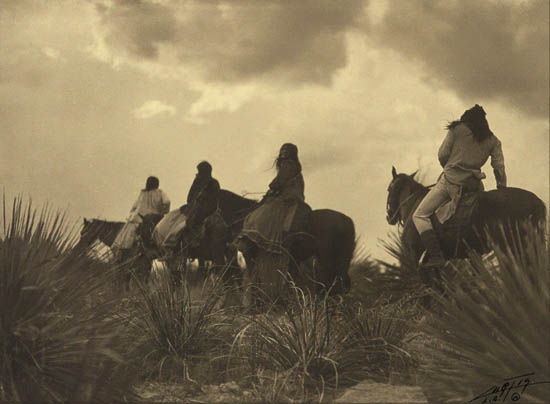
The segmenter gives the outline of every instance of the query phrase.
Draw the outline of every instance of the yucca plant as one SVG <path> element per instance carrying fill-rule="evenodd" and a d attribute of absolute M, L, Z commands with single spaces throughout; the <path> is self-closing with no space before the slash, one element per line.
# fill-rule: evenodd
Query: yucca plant
<path fill-rule="evenodd" d="M 125 325 L 113 319 L 118 302 L 110 299 L 107 286 L 112 282 L 111 272 L 102 264 L 98 264 L 81 254 L 71 250 L 75 238 L 68 227 L 63 212 L 54 213 L 47 205 L 39 212 L 33 208 L 30 202 L 25 206 L 18 197 L 9 213 L 4 199 L 3 206 L 3 236 L 0 242 L 0 384 L 4 400 L 32 402 L 63 402 L 70 401 L 111 402 L 133 397 L 130 380 L 124 379 L 117 371 L 121 359 L 117 353 L 119 335 L 123 334 Z"/>
<path fill-rule="evenodd" d="M 382 241 L 383 246 L 390 256 L 394 258 L 397 263 L 392 263 L 381 260 L 371 259 L 367 254 L 358 254 L 352 263 L 350 271 L 353 280 L 352 285 L 352 295 L 365 306 L 372 307 L 378 306 L 383 302 L 387 303 L 408 300 L 413 304 L 428 293 L 427 289 L 421 280 L 418 273 L 418 263 L 416 254 L 402 243 L 399 233 L 391 233 L 388 241 Z"/>
<path fill-rule="evenodd" d="M 364 370 L 373 378 L 385 380 L 393 373 L 408 374 L 416 365 L 416 360 L 412 354 L 406 350 L 406 345 L 414 329 L 414 323 L 422 312 L 414 302 L 402 301 L 391 303 L 387 300 L 378 300 L 377 304 L 367 308 L 362 302 L 358 302 L 346 308 L 345 314 L 346 323 L 350 331 L 350 338 L 356 347 L 360 347 L 364 365 Z"/>
<path fill-rule="evenodd" d="M 550 325 L 550 273 L 548 244 L 543 235 L 537 232 L 535 228 L 529 226 L 526 237 L 519 245 L 494 246 L 497 264 L 491 264 L 472 251 L 469 263 L 460 268 L 459 278 L 447 285 L 448 299 L 440 299 L 441 310 L 426 329 L 429 335 L 438 342 L 426 355 L 428 359 L 425 365 L 426 384 L 425 391 L 439 402 L 470 402 L 481 403 L 485 397 L 473 400 L 492 386 L 502 386 L 506 379 L 531 373 L 530 379 L 531 383 L 550 381 L 549 357 Z M 511 392 L 521 394 L 521 402 L 546 403 L 550 397 L 549 384 L 529 385 L 523 392 L 519 389 Z"/>
<path fill-rule="evenodd" d="M 150 286 L 138 283 L 140 292 L 133 311 L 132 332 L 136 341 L 128 355 L 133 358 L 141 369 L 148 369 L 141 375 L 147 378 L 169 378 L 192 381 L 189 369 L 191 362 L 203 360 L 218 348 L 219 336 L 227 325 L 223 316 L 223 310 L 218 307 L 224 293 L 221 282 L 206 280 L 201 288 L 190 290 L 186 282 L 181 286 L 175 286 L 169 276 L 163 276 Z"/>
<path fill-rule="evenodd" d="M 271 400 L 280 399 L 297 394 L 300 400 L 307 400 L 312 394 L 317 396 L 324 393 L 326 388 L 334 388 L 356 383 L 361 377 L 362 362 L 349 338 L 348 328 L 342 323 L 341 302 L 333 300 L 326 296 L 316 296 L 295 286 L 289 281 L 290 298 L 282 311 L 275 311 L 249 317 L 249 323 L 240 331 L 235 340 L 243 356 L 248 359 L 249 366 L 262 384 L 267 385 Z M 268 378 L 267 384 L 260 380 Z"/>

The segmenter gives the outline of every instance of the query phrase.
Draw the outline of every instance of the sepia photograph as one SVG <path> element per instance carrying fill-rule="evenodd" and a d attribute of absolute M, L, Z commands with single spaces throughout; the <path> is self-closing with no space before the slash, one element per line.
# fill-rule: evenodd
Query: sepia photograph
<path fill-rule="evenodd" d="M 304 403 L 427 404 L 550 403 L 550 77 L 550 0 L 0 0 L 0 313 L 0 403 L 187 403 L 291 404 Z"/>

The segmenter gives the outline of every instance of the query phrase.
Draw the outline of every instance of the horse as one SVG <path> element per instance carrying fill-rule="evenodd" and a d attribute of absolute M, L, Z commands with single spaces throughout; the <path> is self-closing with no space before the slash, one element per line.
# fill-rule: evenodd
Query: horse
<path fill-rule="evenodd" d="M 432 224 L 439 238 L 443 254 L 447 260 L 458 258 L 467 258 L 470 249 L 482 254 L 488 253 L 491 249 L 491 241 L 501 246 L 507 245 L 513 245 L 515 235 L 521 235 L 521 223 L 530 222 L 539 228 L 544 225 L 546 216 L 546 208 L 543 201 L 531 192 L 518 188 L 509 187 L 500 189 L 487 191 L 479 191 L 474 195 L 464 195 L 463 198 L 475 197 L 470 207 L 466 207 L 460 203 L 454 216 L 442 225 L 436 217 L 432 217 Z M 412 261 L 418 262 L 424 250 L 419 234 L 412 220 L 412 216 L 419 204 L 429 191 L 429 187 L 424 186 L 414 179 L 416 172 L 410 175 L 399 173 L 392 166 L 392 179 L 388 187 L 388 194 L 386 206 L 387 220 L 390 225 L 401 224 L 402 228 L 401 239 L 402 247 L 413 254 Z M 425 273 L 423 281 L 429 282 L 425 277 Z M 425 262 L 430 257 L 424 257 Z"/>
<path fill-rule="evenodd" d="M 218 195 L 218 203 L 216 211 L 205 219 L 204 230 L 198 242 L 192 243 L 193 236 L 187 227 L 180 236 L 176 252 L 169 260 L 168 267 L 177 284 L 181 279 L 181 266 L 177 263 L 191 259 L 198 259 L 200 263 L 211 260 L 213 271 L 222 271 L 222 275 L 226 284 L 239 284 L 241 279 L 237 256 L 237 251 L 229 245 L 239 233 L 246 215 L 257 206 L 259 201 L 242 197 L 230 191 L 221 189 Z M 200 203 L 203 197 L 201 193 L 196 203 Z M 199 271 L 203 266 L 199 264 Z"/>
<path fill-rule="evenodd" d="M 294 279 L 303 275 L 298 268 L 303 263 L 311 259 L 316 262 L 313 278 L 314 287 L 317 292 L 329 290 L 336 294 L 346 293 L 350 287 L 350 279 L 347 272 L 355 249 L 355 228 L 352 219 L 340 212 L 329 209 L 312 210 L 309 216 L 310 228 L 300 237 L 294 237 L 292 242 L 288 246 L 290 268 L 289 271 Z M 245 217 L 260 205 L 261 201 L 252 200 L 240 196 L 230 191 L 221 189 L 219 193 L 218 200 L 218 209 L 229 230 L 226 239 L 231 252 L 231 242 L 241 233 Z M 245 254 L 245 258 L 249 272 L 253 271 L 252 264 L 255 257 Z M 202 203 L 200 198 L 205 196 L 200 195 L 197 202 Z M 232 250 L 231 254 L 235 254 L 236 250 Z"/>
<path fill-rule="evenodd" d="M 90 248 L 96 241 L 100 241 L 109 247 L 111 247 L 117 235 L 124 225 L 124 222 L 116 222 L 97 219 L 88 220 L 84 217 L 80 235 L 80 239 L 74 248 L 79 250 L 81 249 Z"/>
<path fill-rule="evenodd" d="M 150 235 L 154 226 L 154 221 L 146 215 L 137 229 L 138 233 L 138 243 L 132 248 L 121 252 L 116 261 L 128 269 L 121 272 L 122 277 L 121 282 L 126 289 L 129 284 L 132 271 L 136 274 L 141 281 L 146 282 L 148 278 L 152 262 L 151 256 L 147 253 L 147 249 L 150 245 Z M 125 222 L 96 219 L 89 220 L 85 218 L 84 219 L 80 234 L 80 238 L 73 250 L 79 253 L 91 249 L 97 241 L 99 241 L 111 248 L 116 237 L 125 224 Z"/>

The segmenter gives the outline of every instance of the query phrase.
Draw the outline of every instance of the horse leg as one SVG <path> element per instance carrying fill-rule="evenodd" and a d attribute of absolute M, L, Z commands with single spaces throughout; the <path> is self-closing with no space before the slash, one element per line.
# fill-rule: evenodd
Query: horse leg
<path fill-rule="evenodd" d="M 143 255 L 139 260 L 138 267 L 138 273 L 137 273 L 139 281 L 144 286 L 146 286 L 149 280 L 152 264 L 152 260 L 147 257 L 148 256 Z"/>
<path fill-rule="evenodd" d="M 241 302 L 239 300 L 239 294 L 242 293 L 242 289 L 243 277 L 241 269 L 238 264 L 238 251 L 235 249 L 228 248 L 227 253 L 223 255 L 221 270 L 221 277 L 223 284 L 224 292 L 223 290 L 224 296 L 222 300 L 222 307 L 233 306 L 239 306 Z"/>
<path fill-rule="evenodd" d="M 129 292 L 130 288 L 130 283 L 132 275 L 131 271 L 132 271 L 131 267 L 134 263 L 130 260 L 131 254 L 131 250 L 125 249 L 119 251 L 117 262 L 118 266 L 118 277 L 117 275 L 119 286 L 123 292 Z"/>
<path fill-rule="evenodd" d="M 249 312 L 255 312 L 257 309 L 257 303 L 255 299 L 257 295 L 255 278 L 254 273 L 256 269 L 255 266 L 255 255 L 249 253 L 249 251 L 244 251 L 243 256 L 246 262 L 246 267 L 243 272 L 242 279 L 242 294 L 241 305 Z"/>
<path fill-rule="evenodd" d="M 201 271 L 205 271 L 206 269 L 206 261 L 202 258 L 198 258 L 198 270 Z"/>
<path fill-rule="evenodd" d="M 171 256 L 166 262 L 170 276 L 172 284 L 174 288 L 178 288 L 182 285 L 183 281 L 185 268 L 186 258 L 179 256 Z"/>

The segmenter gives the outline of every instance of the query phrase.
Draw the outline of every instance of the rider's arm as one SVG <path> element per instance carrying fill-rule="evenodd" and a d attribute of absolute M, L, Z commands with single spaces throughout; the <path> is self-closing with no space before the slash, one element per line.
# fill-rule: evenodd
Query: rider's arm
<path fill-rule="evenodd" d="M 493 147 L 491 151 L 491 163 L 497 184 L 497 188 L 505 188 L 507 185 L 507 179 L 505 170 L 504 159 L 501 142 L 495 138 L 496 140 Z"/>
<path fill-rule="evenodd" d="M 220 191 L 220 187 L 219 182 L 215 179 L 213 177 L 210 183 L 211 191 L 213 191 L 216 195 L 217 197 L 217 192 Z"/>
<path fill-rule="evenodd" d="M 196 193 L 200 190 L 198 189 L 199 185 L 199 180 L 196 176 L 188 192 L 187 201 L 188 204 L 190 204 L 196 195 Z"/>
<path fill-rule="evenodd" d="M 161 197 L 162 209 L 162 213 L 165 214 L 169 212 L 170 208 L 171 202 L 167 195 L 164 191 L 161 190 Z"/>
<path fill-rule="evenodd" d="M 453 130 L 449 129 L 447 134 L 439 149 L 438 154 L 438 158 L 441 165 L 444 168 L 451 154 L 452 149 L 454 141 L 454 135 Z"/>
<path fill-rule="evenodd" d="M 130 209 L 130 214 L 131 214 L 137 209 L 141 194 L 140 192 L 140 194 L 132 206 L 131 211 Z"/>
<path fill-rule="evenodd" d="M 286 160 L 281 162 L 277 175 L 269 185 L 270 190 L 278 191 L 281 190 L 288 181 L 289 180 L 299 174 L 299 169 L 296 163 L 290 160 Z"/>

